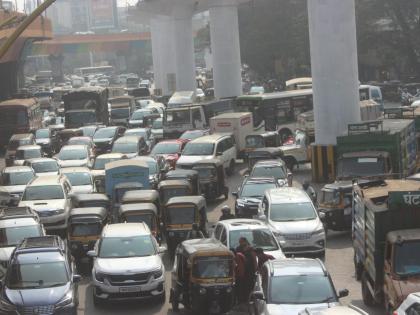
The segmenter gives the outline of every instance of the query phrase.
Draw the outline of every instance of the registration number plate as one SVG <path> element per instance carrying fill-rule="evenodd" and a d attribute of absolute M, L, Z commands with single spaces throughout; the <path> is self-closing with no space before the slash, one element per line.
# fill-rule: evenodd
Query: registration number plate
<path fill-rule="evenodd" d="M 139 292 L 141 291 L 141 287 L 139 286 L 131 286 L 129 287 L 122 287 L 119 289 L 120 293 L 126 293 Z"/>

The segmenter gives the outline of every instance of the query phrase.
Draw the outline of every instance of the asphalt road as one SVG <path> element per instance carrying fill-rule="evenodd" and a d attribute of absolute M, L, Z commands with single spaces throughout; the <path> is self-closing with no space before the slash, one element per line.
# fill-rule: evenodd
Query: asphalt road
<path fill-rule="evenodd" d="M 331 275 L 337 291 L 346 288 L 351 292 L 348 297 L 342 299 L 342 303 L 346 304 L 351 303 L 365 310 L 370 314 L 375 315 L 379 315 L 385 312 L 379 308 L 374 309 L 368 308 L 364 305 L 362 300 L 360 283 L 355 280 L 353 262 L 353 252 L 350 233 L 342 233 L 328 232 L 327 247 L 325 263 Z M 169 295 L 168 293 L 166 303 L 160 305 L 155 301 L 151 301 L 107 304 L 100 308 L 95 308 L 92 299 L 92 288 L 90 284 L 90 273 L 87 269 L 81 272 L 84 277 L 79 287 L 79 295 L 80 303 L 78 311 L 78 315 L 138 315 L 140 311 L 142 315 L 170 315 L 177 314 L 172 309 L 168 301 Z M 233 210 L 234 200 L 231 195 L 227 202 L 220 201 L 213 204 L 208 205 L 208 216 L 210 222 L 216 222 L 221 213 L 220 212 L 221 207 L 226 204 L 230 205 Z M 294 176 L 294 186 L 300 186 L 304 179 L 310 179 L 310 174 L 309 165 L 306 165 L 295 171 Z M 230 191 L 235 191 L 242 181 L 242 177 L 240 174 L 241 166 L 239 165 L 234 176 L 228 178 L 228 184 Z M 169 274 L 172 267 L 168 259 L 164 257 L 166 269 L 166 284 L 167 292 L 169 292 L 171 279 Z M 236 310 L 229 315 L 236 315 L 245 314 L 247 313 Z M 4 160 L 0 158 L 0 171 L 4 166 Z M 180 314 L 185 314 L 182 310 L 182 305 Z"/>

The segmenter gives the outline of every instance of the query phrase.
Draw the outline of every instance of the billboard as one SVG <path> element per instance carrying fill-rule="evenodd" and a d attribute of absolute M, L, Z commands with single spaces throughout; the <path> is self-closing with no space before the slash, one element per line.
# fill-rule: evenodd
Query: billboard
<path fill-rule="evenodd" d="M 117 28 L 117 5 L 116 0 L 89 0 L 90 6 L 90 27 L 92 30 L 97 29 L 102 29 Z"/>

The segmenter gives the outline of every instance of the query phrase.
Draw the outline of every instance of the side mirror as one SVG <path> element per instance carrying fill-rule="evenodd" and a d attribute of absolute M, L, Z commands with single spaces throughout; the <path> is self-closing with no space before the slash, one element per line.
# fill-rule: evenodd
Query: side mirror
<path fill-rule="evenodd" d="M 342 289 L 344 290 L 340 290 L 338 296 L 340 298 L 347 297 L 349 294 L 349 290 L 347 289 Z"/>
<path fill-rule="evenodd" d="M 222 156 L 223 154 L 223 152 L 219 151 L 217 153 L 216 151 L 216 156 Z"/>
<path fill-rule="evenodd" d="M 163 254 L 167 251 L 167 247 L 165 246 L 159 246 L 158 251 L 159 254 Z"/>
<path fill-rule="evenodd" d="M 267 219 L 266 215 L 264 214 L 261 215 L 257 218 L 262 221 L 266 221 Z"/>
<path fill-rule="evenodd" d="M 97 255 L 95 251 L 93 250 L 91 250 L 87 252 L 87 256 L 93 258 L 97 257 Z"/>
<path fill-rule="evenodd" d="M 79 283 L 82 279 L 81 275 L 75 274 L 77 275 L 73 275 L 72 281 L 74 282 L 72 283 Z"/>
<path fill-rule="evenodd" d="M 250 298 L 251 296 L 251 300 L 261 300 L 265 301 L 265 298 L 263 292 L 258 291 L 256 292 L 252 292 Z"/>
<path fill-rule="evenodd" d="M 321 221 L 325 220 L 326 216 L 327 215 L 323 212 L 319 212 L 319 217 Z"/>
<path fill-rule="evenodd" d="M 292 173 L 288 173 L 287 176 L 288 186 L 291 187 L 292 187 L 293 183 L 293 175 Z"/>
<path fill-rule="evenodd" d="M 232 196 L 236 197 L 237 199 L 238 195 L 238 192 L 232 192 L 232 194 L 231 192 Z"/>

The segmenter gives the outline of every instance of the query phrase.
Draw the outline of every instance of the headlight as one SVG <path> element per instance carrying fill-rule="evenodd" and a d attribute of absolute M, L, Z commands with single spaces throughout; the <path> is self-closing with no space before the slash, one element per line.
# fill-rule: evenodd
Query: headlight
<path fill-rule="evenodd" d="M 324 234 L 325 232 L 323 228 L 322 228 L 318 230 L 317 230 L 312 233 L 312 235 L 315 235 L 313 236 Z"/>
<path fill-rule="evenodd" d="M 236 203 L 238 207 L 245 207 L 245 203 L 244 203 L 241 201 L 237 200 L 237 203 Z"/>
<path fill-rule="evenodd" d="M 64 297 L 61 301 L 56 304 L 56 307 L 63 307 L 68 305 L 72 303 L 73 302 L 73 298 L 72 291 L 69 291 Z"/>
<path fill-rule="evenodd" d="M 207 290 L 204 288 L 200 288 L 199 293 L 202 295 L 206 294 Z"/>
<path fill-rule="evenodd" d="M 287 183 L 287 181 L 282 179 L 279 179 L 278 182 L 279 186 L 281 186 L 281 187 L 286 185 Z"/>
<path fill-rule="evenodd" d="M 163 269 L 161 266 L 161 269 L 155 272 L 154 273 L 154 278 L 157 279 L 161 277 L 162 277 L 163 273 Z"/>
<path fill-rule="evenodd" d="M 104 274 L 99 272 L 95 272 L 95 277 L 98 282 L 104 282 L 105 278 L 105 275 Z"/>

